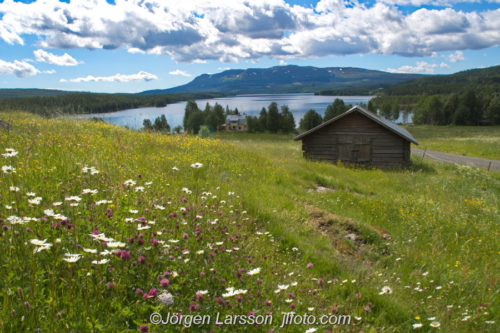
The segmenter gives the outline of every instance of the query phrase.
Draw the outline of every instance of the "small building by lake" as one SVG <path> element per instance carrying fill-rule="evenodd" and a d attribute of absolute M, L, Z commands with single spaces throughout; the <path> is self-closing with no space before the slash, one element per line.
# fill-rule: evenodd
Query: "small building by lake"
<path fill-rule="evenodd" d="M 403 166 L 409 164 L 411 152 L 410 147 L 411 143 L 419 144 L 406 129 L 374 113 L 359 106 L 355 106 L 341 115 L 327 121 L 308 131 L 301 134 L 292 140 L 302 140 L 302 149 L 305 157 L 314 160 L 325 161 L 333 163 L 341 162 L 383 167 Z"/>
<path fill-rule="evenodd" d="M 219 131 L 233 131 L 244 132 L 248 131 L 248 128 L 247 119 L 246 115 L 228 115 L 226 118 L 226 123 L 219 126 Z"/>

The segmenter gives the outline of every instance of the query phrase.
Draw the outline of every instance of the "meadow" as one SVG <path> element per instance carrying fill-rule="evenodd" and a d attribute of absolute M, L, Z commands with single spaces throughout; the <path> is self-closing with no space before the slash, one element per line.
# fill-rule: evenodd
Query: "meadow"
<path fill-rule="evenodd" d="M 424 125 L 420 126 L 406 127 L 411 132 L 420 144 L 419 148 L 455 154 L 496 160 L 500 160 L 500 126 L 437 126 Z"/>
<path fill-rule="evenodd" d="M 304 161 L 299 143 L 291 141 L 292 136 L 278 135 L 226 134 L 207 139 L 190 136 L 138 132 L 103 123 L 66 119 L 45 119 L 24 113 L 0 113 L 0 118 L 12 124 L 13 130 L 0 130 L 1 169 L 0 178 L 0 331 L 5 332 L 183 332 L 434 332 L 498 332 L 500 266 L 498 237 L 500 174 L 473 168 L 416 161 L 410 169 L 382 170 Z M 155 325 L 151 321 L 154 312 L 166 319 L 168 315 L 212 315 L 212 321 L 184 327 L 180 325 Z M 297 316 L 325 316 L 337 322 L 281 325 L 284 317 L 293 310 Z M 214 323 L 217 313 L 221 319 L 240 314 L 252 318 L 272 315 L 272 323 Z"/>

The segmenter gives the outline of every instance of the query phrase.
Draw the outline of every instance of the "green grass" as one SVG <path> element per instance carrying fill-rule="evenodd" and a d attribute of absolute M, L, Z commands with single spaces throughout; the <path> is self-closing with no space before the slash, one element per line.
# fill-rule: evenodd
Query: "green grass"
<path fill-rule="evenodd" d="M 455 154 L 496 160 L 500 160 L 500 126 L 482 126 L 478 127 L 466 126 L 422 126 L 406 127 L 412 133 L 419 143 L 419 148 Z"/>
<path fill-rule="evenodd" d="M 152 312 L 192 314 L 244 315 L 254 311 L 258 315 L 273 314 L 273 325 L 195 325 L 188 330 L 199 332 L 302 332 L 315 327 L 320 332 L 413 332 L 413 324 L 422 323 L 421 332 L 432 332 L 433 316 L 444 332 L 486 332 L 498 330 L 498 279 L 500 247 L 498 237 L 500 178 L 497 173 L 462 167 L 418 162 L 407 170 L 384 170 L 347 167 L 303 160 L 299 142 L 291 141 L 292 136 L 223 133 L 217 140 L 136 132 L 105 124 L 71 120 L 47 120 L 30 115 L 9 113 L 0 115 L 16 128 L 12 132 L 0 131 L 1 150 L 12 148 L 19 152 L 16 156 L 3 158 L 3 166 L 14 166 L 16 173 L 0 173 L 0 216 L 3 220 L 0 239 L 0 330 L 8 333 L 38 329 L 62 332 L 136 332 L 141 328 L 150 332 L 182 331 L 182 326 L 152 325 L 149 319 Z M 280 329 L 283 313 L 293 310 L 299 315 L 353 315 L 351 325 L 292 325 Z M 112 250 L 104 241 L 96 242 L 88 235 L 95 230 L 126 244 L 121 250 L 130 251 L 130 258 L 93 254 L 83 249 Z M 153 288 L 173 294 L 173 305 L 161 304 L 156 296 L 143 297 Z M 29 242 L 36 237 L 54 245 L 49 249 L 34 253 L 37 246 Z M 248 291 L 240 296 L 223 297 L 229 286 Z M 84 255 L 72 264 L 64 260 L 66 252 Z M 13 225 L 11 216 L 41 219 Z M 319 184 L 334 190 L 322 194 L 315 191 Z M 78 206 L 71 206 L 66 197 L 79 196 Z M 42 198 L 39 204 L 29 202 L 31 192 Z M 98 174 L 82 173 L 85 166 L 97 168 Z M 53 216 L 47 209 L 68 217 L 69 222 Z M 84 189 L 97 189 L 97 194 L 81 194 Z M 92 260 L 111 259 L 105 264 L 92 264 Z M 380 294 L 384 285 L 391 288 L 391 294 Z M 129 178 L 137 183 L 131 187 L 124 184 Z M 257 267 L 261 271 L 255 275 L 246 274 Z M 277 294 L 278 285 L 290 285 Z M 201 168 L 190 167 L 195 163 L 203 163 Z M 99 199 L 111 202 L 97 205 Z M 355 240 L 344 237 L 354 233 Z"/>

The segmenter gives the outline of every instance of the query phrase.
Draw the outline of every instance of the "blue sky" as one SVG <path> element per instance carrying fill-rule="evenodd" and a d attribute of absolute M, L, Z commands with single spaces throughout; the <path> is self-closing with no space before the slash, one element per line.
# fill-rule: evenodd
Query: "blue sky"
<path fill-rule="evenodd" d="M 153 89 L 164 89 L 187 83 L 197 76 L 206 73 L 217 73 L 227 69 L 264 68 L 288 64 L 321 67 L 356 67 L 394 72 L 437 74 L 449 74 L 468 69 L 500 65 L 500 0 L 481 1 L 471 0 L 387 0 L 353 1 L 332 0 L 310 1 L 288 0 L 234 0 L 230 1 L 184 0 L 181 7 L 175 1 L 157 0 L 78 0 L 61 2 L 57 0 L 24 1 L 0 0 L 0 88 L 47 88 L 99 92 L 137 92 Z"/>

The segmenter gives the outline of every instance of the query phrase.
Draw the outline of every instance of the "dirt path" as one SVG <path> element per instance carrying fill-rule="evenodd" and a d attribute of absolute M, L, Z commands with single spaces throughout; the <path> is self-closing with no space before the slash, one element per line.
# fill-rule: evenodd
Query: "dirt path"
<path fill-rule="evenodd" d="M 472 164 L 479 167 L 487 169 L 496 171 L 500 171 L 500 161 L 473 157 L 452 154 L 440 152 L 435 151 L 427 150 L 424 158 L 429 159 L 436 160 L 442 162 L 460 164 Z M 424 150 L 416 148 L 411 148 L 411 152 L 416 155 L 422 157 Z M 491 161 L 491 166 L 489 165 Z"/>

